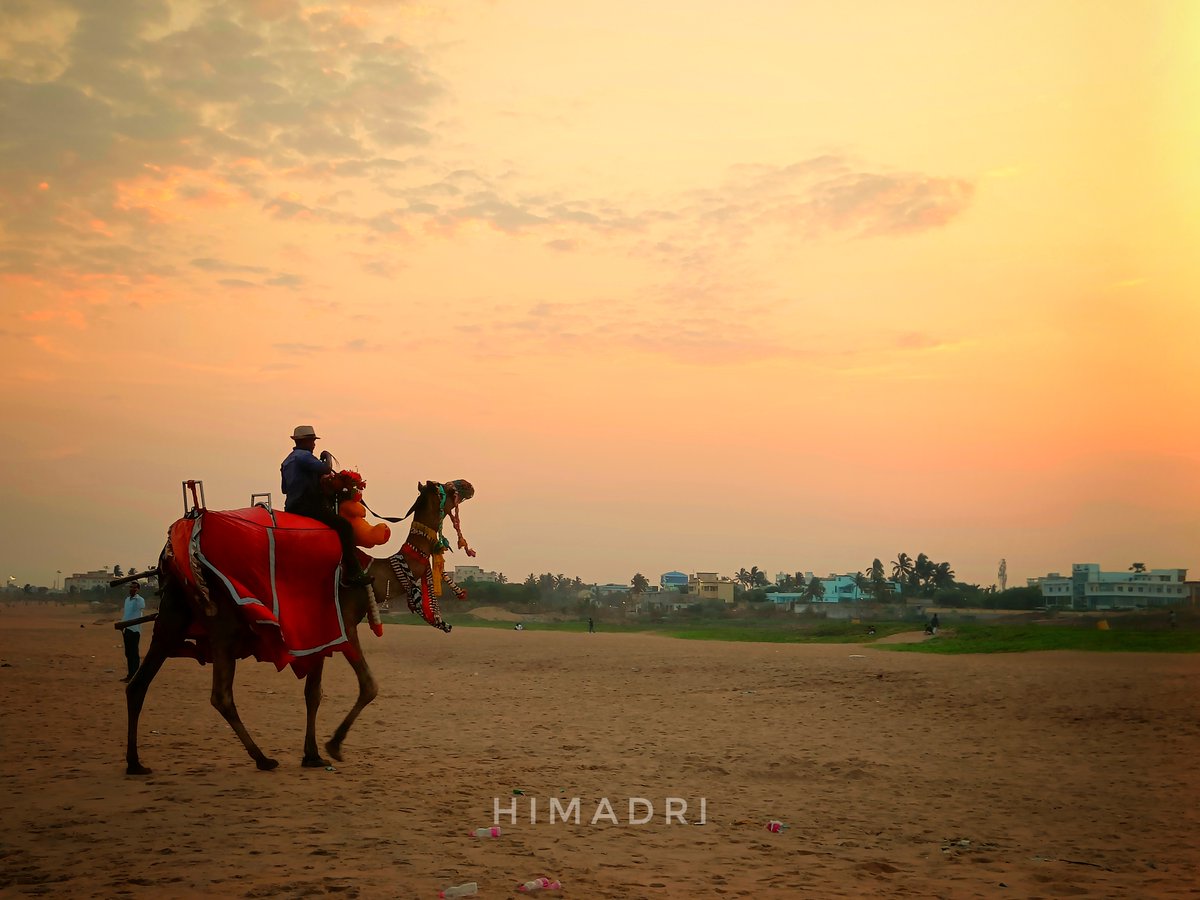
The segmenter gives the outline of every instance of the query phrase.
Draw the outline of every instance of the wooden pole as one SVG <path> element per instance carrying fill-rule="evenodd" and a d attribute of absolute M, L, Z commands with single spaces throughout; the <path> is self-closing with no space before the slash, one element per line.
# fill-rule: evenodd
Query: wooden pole
<path fill-rule="evenodd" d="M 121 621 L 114 623 L 114 629 L 118 630 L 122 630 L 128 627 L 155 620 L 158 616 L 158 612 L 141 617 L 129 620 Z"/>
<path fill-rule="evenodd" d="M 109 587 L 115 587 L 144 578 L 157 577 L 159 574 L 159 569 L 157 568 L 111 580 L 109 582 Z"/>

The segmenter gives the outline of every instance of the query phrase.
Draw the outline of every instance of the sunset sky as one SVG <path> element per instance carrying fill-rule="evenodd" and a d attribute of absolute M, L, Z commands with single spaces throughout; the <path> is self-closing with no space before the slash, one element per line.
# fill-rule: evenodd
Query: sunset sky
<path fill-rule="evenodd" d="M 556 0 L 417 2 L 6 0 L 0 7 L 0 407 L 6 432 L 0 576 L 49 586 L 58 573 L 152 563 L 182 505 L 180 481 L 203 478 L 210 508 L 245 507 L 252 491 L 279 491 L 278 468 L 295 424 L 312 424 L 342 464 L 362 471 L 375 510 L 403 514 L 420 479 L 468 478 L 477 490 L 462 519 L 479 564 L 516 580 L 546 571 L 608 583 L 670 571 L 854 571 L 905 552 L 950 561 L 960 580 L 990 585 L 1004 556 L 1011 585 L 1079 563 L 1200 568 L 1200 4 L 1177 2 L 855 2 Z"/>

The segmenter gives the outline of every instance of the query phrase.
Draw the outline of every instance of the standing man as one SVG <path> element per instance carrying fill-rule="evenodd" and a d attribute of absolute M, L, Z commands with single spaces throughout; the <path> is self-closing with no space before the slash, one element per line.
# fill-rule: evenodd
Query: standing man
<path fill-rule="evenodd" d="M 594 621 L 593 617 L 588 617 L 588 633 L 595 633 Z"/>
<path fill-rule="evenodd" d="M 285 512 L 302 515 L 318 521 L 337 531 L 342 547 L 343 584 L 362 586 L 371 583 L 372 579 L 358 564 L 352 527 L 349 521 L 337 513 L 322 492 L 320 478 L 332 471 L 332 456 L 324 450 L 319 458 L 314 455 L 315 443 L 319 438 L 310 424 L 295 427 L 292 437 L 296 448 L 281 463 L 282 490 L 285 495 Z"/>
<path fill-rule="evenodd" d="M 140 666 L 140 656 L 139 651 L 141 624 L 124 627 L 123 634 L 124 650 L 127 661 L 128 675 L 120 681 L 127 684 L 132 678 Z M 144 598 L 139 594 L 140 589 L 137 581 L 129 584 L 129 594 L 125 601 L 122 617 L 122 622 L 138 618 L 144 615 L 145 605 Z"/>

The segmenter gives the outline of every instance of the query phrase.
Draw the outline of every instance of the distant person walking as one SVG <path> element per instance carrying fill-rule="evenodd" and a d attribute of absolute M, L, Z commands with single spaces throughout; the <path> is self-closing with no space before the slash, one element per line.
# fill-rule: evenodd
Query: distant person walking
<path fill-rule="evenodd" d="M 1169 610 L 1168 618 L 1169 626 L 1172 631 L 1177 629 L 1177 615 L 1175 609 Z"/>
<path fill-rule="evenodd" d="M 939 618 L 936 612 L 932 617 L 930 624 L 932 629 L 931 634 L 936 635 L 940 626 L 939 623 Z"/>
<path fill-rule="evenodd" d="M 128 672 L 126 677 L 121 679 L 121 683 L 128 683 L 137 671 L 140 665 L 140 638 L 141 624 L 124 627 L 123 634 L 124 650 L 127 661 Z M 140 594 L 140 589 L 137 581 L 129 584 L 129 594 L 125 600 L 122 617 L 122 622 L 138 618 L 144 615 L 145 605 L 144 599 Z"/>
<path fill-rule="evenodd" d="M 592 617 L 588 617 L 588 633 L 595 633 L 594 621 Z"/>

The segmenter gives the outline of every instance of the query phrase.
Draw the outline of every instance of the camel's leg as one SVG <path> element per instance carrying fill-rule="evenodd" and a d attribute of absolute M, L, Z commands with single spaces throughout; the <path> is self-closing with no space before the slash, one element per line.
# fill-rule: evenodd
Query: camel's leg
<path fill-rule="evenodd" d="M 212 641 L 213 663 L 213 685 L 211 697 L 211 703 L 222 715 L 234 730 L 260 770 L 272 770 L 279 764 L 276 760 L 265 756 L 250 736 L 240 719 L 233 699 L 233 683 L 236 665 L 230 640 L 215 640 L 215 634 Z"/>
<path fill-rule="evenodd" d="M 126 687 L 128 732 L 127 737 L 127 775 L 149 775 L 151 770 L 140 763 L 137 744 L 137 731 L 140 714 L 149 686 L 171 651 L 184 641 L 189 621 L 186 606 L 165 593 L 160 607 L 159 617 L 154 624 L 150 646 L 137 671 Z"/>
<path fill-rule="evenodd" d="M 324 658 L 320 658 L 306 677 L 304 690 L 306 703 L 307 719 L 302 767 L 325 767 L 329 765 L 329 761 L 320 756 L 315 737 L 317 713 L 322 697 L 322 679 Z"/>
<path fill-rule="evenodd" d="M 378 690 L 376 683 L 362 654 L 355 635 L 353 642 L 358 659 L 349 661 L 358 679 L 359 693 L 355 704 L 344 720 L 338 727 L 330 741 L 325 744 L 326 751 L 337 761 L 342 761 L 341 746 L 351 726 L 360 712 L 377 696 Z"/>

